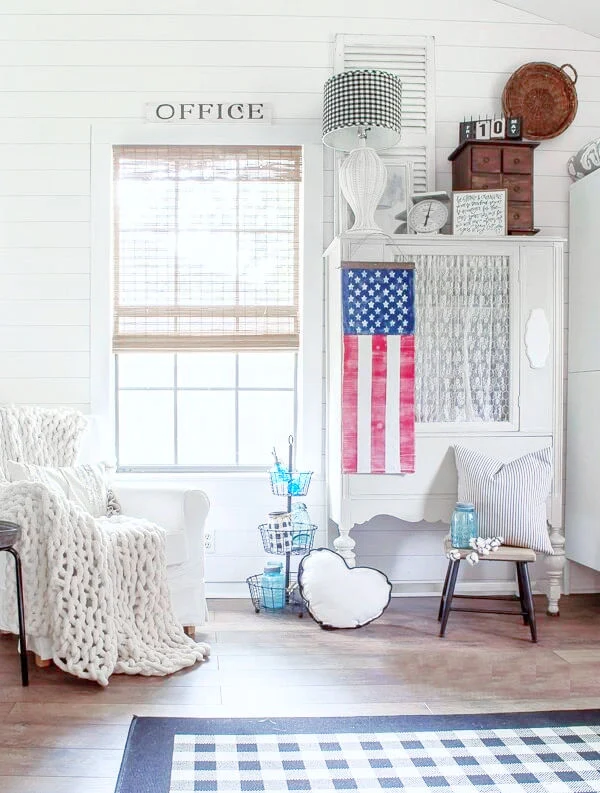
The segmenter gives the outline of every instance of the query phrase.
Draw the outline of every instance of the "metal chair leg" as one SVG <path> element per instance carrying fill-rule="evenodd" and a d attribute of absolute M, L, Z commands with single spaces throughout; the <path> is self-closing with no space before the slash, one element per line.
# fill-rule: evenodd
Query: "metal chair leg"
<path fill-rule="evenodd" d="M 444 637 L 449 614 L 451 609 L 451 605 L 460 564 L 460 559 L 455 560 L 450 560 L 450 564 L 449 571 L 450 575 L 445 600 L 443 606 L 439 636 Z"/>
<path fill-rule="evenodd" d="M 516 568 L 517 578 L 519 590 L 519 597 L 521 609 L 523 613 L 523 624 L 528 626 L 529 622 L 528 611 L 527 606 L 525 601 L 524 590 L 523 576 L 522 572 L 521 563 L 516 563 Z"/>
<path fill-rule="evenodd" d="M 447 590 L 450 575 L 451 565 L 452 560 L 449 560 L 443 587 L 440 602 L 438 614 L 438 622 L 440 622 L 442 617 L 443 608 Z"/>
<path fill-rule="evenodd" d="M 528 567 L 528 563 L 524 562 L 518 564 L 521 566 L 521 573 L 523 582 L 524 596 L 529 619 L 529 624 L 531 635 L 532 642 L 537 642 L 537 630 L 535 614 L 535 608 L 531 589 L 531 585 Z"/>
<path fill-rule="evenodd" d="M 21 563 L 20 558 L 17 552 L 13 547 L 6 549 L 15 559 L 15 565 L 19 630 L 19 647 L 21 667 L 22 686 L 28 686 L 29 682 L 26 639 L 23 588 Z"/>

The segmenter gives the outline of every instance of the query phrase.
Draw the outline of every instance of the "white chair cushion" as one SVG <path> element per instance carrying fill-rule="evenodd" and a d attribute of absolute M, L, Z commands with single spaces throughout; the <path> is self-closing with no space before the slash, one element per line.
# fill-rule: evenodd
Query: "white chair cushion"
<path fill-rule="evenodd" d="M 376 569 L 365 567 L 350 568 L 341 556 L 325 548 L 320 548 L 312 551 L 301 560 L 298 573 L 298 580 L 301 594 L 312 617 L 324 628 L 357 628 L 367 624 L 380 617 L 389 604 L 392 586 L 386 576 Z"/>
<path fill-rule="evenodd" d="M 549 496 L 552 480 L 552 448 L 546 448 L 506 462 L 484 455 L 477 451 L 458 445 L 454 447 L 458 476 L 458 501 L 473 503 L 479 518 L 479 535 L 483 537 L 502 536 L 507 545 L 531 549 L 546 554 L 552 554 L 553 550 L 549 538 L 546 511 L 546 503 Z"/>
<path fill-rule="evenodd" d="M 536 561 L 536 555 L 533 549 L 503 545 L 496 550 L 491 552 L 487 555 L 482 554 L 478 556 L 480 561 L 493 561 L 524 562 L 530 563 Z M 459 554 L 460 558 L 464 559 L 472 552 L 471 548 L 465 549 L 453 547 L 450 538 L 446 537 L 444 540 L 444 553 L 447 554 L 452 551 Z"/>

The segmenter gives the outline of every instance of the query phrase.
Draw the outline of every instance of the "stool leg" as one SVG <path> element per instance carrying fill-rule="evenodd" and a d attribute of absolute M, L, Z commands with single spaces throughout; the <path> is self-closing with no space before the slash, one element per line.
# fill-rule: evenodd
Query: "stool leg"
<path fill-rule="evenodd" d="M 517 578 L 519 590 L 519 597 L 521 609 L 523 613 L 523 625 L 529 625 L 528 610 L 527 605 L 525 601 L 523 575 L 521 564 L 517 562 L 516 565 Z"/>
<path fill-rule="evenodd" d="M 443 608 L 447 590 L 451 567 L 452 560 L 449 560 L 441 596 L 438 614 L 438 622 L 440 622 L 442 617 Z"/>
<path fill-rule="evenodd" d="M 521 573 L 523 582 L 524 596 L 526 605 L 526 609 L 528 613 L 529 623 L 532 641 L 537 643 L 537 631 L 535 615 L 535 608 L 532 593 L 528 567 L 528 563 L 525 562 L 519 563 L 521 567 Z"/>
<path fill-rule="evenodd" d="M 21 562 L 18 554 L 14 548 L 9 548 L 8 550 L 13 556 L 15 560 L 16 583 L 17 591 L 17 600 L 19 627 L 19 644 L 21 668 L 22 685 L 27 687 L 29 682 L 25 625 L 22 573 Z"/>
<path fill-rule="evenodd" d="M 445 600 L 443 606 L 439 636 L 444 637 L 448 619 L 451 608 L 451 604 L 460 564 L 460 559 L 455 560 L 450 560 L 449 572 L 450 574 Z"/>

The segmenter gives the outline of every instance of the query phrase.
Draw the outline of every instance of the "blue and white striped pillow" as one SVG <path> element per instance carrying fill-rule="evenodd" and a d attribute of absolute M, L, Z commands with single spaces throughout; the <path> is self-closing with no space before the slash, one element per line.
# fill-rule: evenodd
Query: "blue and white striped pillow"
<path fill-rule="evenodd" d="M 541 553 L 552 554 L 553 550 L 549 538 L 546 510 L 546 503 L 549 496 L 552 480 L 552 448 L 547 448 L 527 454 L 507 463 L 471 449 L 458 445 L 454 447 L 458 476 L 458 501 L 473 503 L 479 517 L 479 535 L 483 537 L 503 536 L 505 544 L 520 547 L 525 547 Z"/>

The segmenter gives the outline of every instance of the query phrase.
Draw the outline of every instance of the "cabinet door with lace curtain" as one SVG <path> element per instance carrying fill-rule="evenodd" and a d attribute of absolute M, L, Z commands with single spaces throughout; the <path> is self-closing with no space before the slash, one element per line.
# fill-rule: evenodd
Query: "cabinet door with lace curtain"
<path fill-rule="evenodd" d="M 518 296 L 517 261 L 508 254 L 466 254 L 438 252 L 412 255 L 417 276 L 415 280 L 416 349 L 415 376 L 415 418 L 420 432 L 440 431 L 479 432 L 483 429 L 513 431 L 518 429 L 518 357 L 515 353 L 515 333 L 518 322 Z"/>

